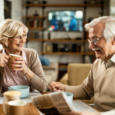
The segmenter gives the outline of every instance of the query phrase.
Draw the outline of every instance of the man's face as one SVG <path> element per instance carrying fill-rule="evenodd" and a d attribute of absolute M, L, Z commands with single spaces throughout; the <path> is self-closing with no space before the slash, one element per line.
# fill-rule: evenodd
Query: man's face
<path fill-rule="evenodd" d="M 104 24 L 103 23 L 99 23 L 95 25 L 93 29 L 92 27 L 89 31 L 89 41 L 88 39 L 89 43 L 89 48 L 93 50 L 95 54 L 96 58 L 99 58 L 104 60 L 110 58 L 111 57 L 113 52 L 112 51 L 112 40 L 107 40 L 109 41 L 105 40 L 105 39 L 103 35 L 104 28 Z"/>

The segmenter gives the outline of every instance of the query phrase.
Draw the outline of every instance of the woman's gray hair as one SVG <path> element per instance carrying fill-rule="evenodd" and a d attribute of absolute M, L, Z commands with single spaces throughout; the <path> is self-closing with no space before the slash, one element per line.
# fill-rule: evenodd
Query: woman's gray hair
<path fill-rule="evenodd" d="M 115 17 L 111 16 L 104 16 L 96 18 L 89 23 L 85 25 L 85 28 L 88 32 L 90 28 L 92 28 L 97 24 L 101 22 L 105 24 L 104 26 L 105 26 L 103 34 L 104 38 L 107 40 L 115 37 Z"/>
<path fill-rule="evenodd" d="M 4 45 L 8 44 L 6 43 L 8 40 L 9 39 L 19 35 L 26 34 L 27 34 L 28 30 L 28 29 L 22 22 L 15 20 L 11 19 L 8 19 L 4 20 L 4 21 L 0 23 L 0 43 L 2 43 Z"/>

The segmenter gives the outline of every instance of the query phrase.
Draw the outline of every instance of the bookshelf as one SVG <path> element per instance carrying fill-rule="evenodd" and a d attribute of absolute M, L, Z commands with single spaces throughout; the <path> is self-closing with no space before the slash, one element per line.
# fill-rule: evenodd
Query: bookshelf
<path fill-rule="evenodd" d="M 100 8 L 101 10 L 101 15 L 103 15 L 104 11 L 104 4 L 103 0 L 101 0 L 103 1 L 97 4 L 88 4 L 84 2 L 83 4 L 45 4 L 47 3 L 43 4 L 44 3 L 38 4 L 31 3 L 27 4 L 25 1 L 25 5 L 24 5 L 26 9 L 26 16 L 24 18 L 25 21 L 27 26 L 28 26 L 31 31 L 32 31 L 36 30 L 41 32 L 43 34 L 41 35 L 42 36 L 36 35 L 36 37 L 34 35 L 30 35 L 28 42 L 38 42 L 42 44 L 42 49 L 41 54 L 44 55 L 81 55 L 83 59 L 83 63 L 85 62 L 84 57 L 87 55 L 94 55 L 90 50 L 86 51 L 85 47 L 87 43 L 86 33 L 83 29 L 83 38 L 79 40 L 67 39 L 62 38 L 56 39 L 55 38 L 49 39 L 44 39 L 44 32 L 46 29 L 44 26 L 44 21 L 47 19 L 45 15 L 44 17 L 44 12 L 45 8 L 49 7 L 53 8 L 55 7 L 62 8 L 60 7 L 69 8 L 67 7 L 75 8 L 80 7 L 78 8 L 83 8 L 84 10 L 84 15 L 83 24 L 87 23 L 86 19 L 87 13 L 86 14 L 87 8 Z M 53 51 L 53 47 L 51 48 L 51 44 L 64 44 L 71 45 L 76 44 L 81 47 L 79 51 Z M 42 10 L 42 14 L 41 16 L 34 14 L 36 15 L 28 15 L 28 10 L 31 8 L 41 8 Z M 48 51 L 43 49 L 47 49 L 46 47 L 50 47 L 50 48 L 51 51 L 46 52 Z M 34 21 L 32 26 L 32 24 L 30 24 L 32 23 L 28 24 L 29 19 L 30 21 L 31 22 L 32 19 Z M 39 20 L 39 24 L 35 21 L 37 20 Z M 49 43 L 50 45 L 50 46 L 48 46 Z M 38 39 L 37 37 L 38 36 Z"/>
<path fill-rule="evenodd" d="M 29 7 L 27 8 L 32 7 L 102 7 L 104 5 L 102 4 L 25 4 L 25 7 Z"/>
<path fill-rule="evenodd" d="M 101 2 L 97 4 L 89 4 L 85 2 L 82 4 L 61 4 L 61 2 L 60 0 L 60 4 L 52 4 L 48 3 L 42 4 L 44 3 L 38 4 L 32 3 L 32 2 L 28 4 L 27 5 L 26 1 L 24 6 L 26 9 L 26 15 L 24 16 L 24 20 L 30 31 L 34 33 L 30 33 L 29 38 L 27 42 L 27 45 L 30 41 L 31 42 L 35 43 L 33 42 L 40 43 L 41 45 L 41 55 L 51 56 L 81 56 L 82 58 L 82 62 L 85 63 L 85 57 L 88 56 L 89 56 L 91 61 L 93 61 L 94 57 L 94 53 L 92 51 L 88 50 L 86 50 L 86 47 L 88 43 L 87 40 L 87 34 L 84 29 L 83 32 L 83 38 L 81 39 L 74 39 L 66 38 L 68 39 L 63 38 L 63 36 L 59 38 L 58 39 L 54 37 L 54 38 L 47 39 L 44 37 L 44 33 L 47 29 L 44 23 L 47 21 L 47 17 L 45 13 L 45 9 L 48 8 L 52 8 L 50 9 L 57 8 L 61 9 L 66 8 L 64 9 L 73 8 L 82 8 L 83 10 L 84 17 L 83 20 L 83 25 L 87 23 L 88 22 L 86 18 L 87 16 L 87 12 L 88 8 L 92 8 L 95 9 L 95 8 L 100 10 L 100 16 L 104 15 L 104 0 L 99 0 L 103 2 Z M 68 63 L 59 63 L 59 77 L 63 75 L 67 72 L 67 67 Z M 28 11 L 36 8 L 42 9 L 41 10 L 42 13 L 39 15 L 40 14 L 35 14 L 33 15 L 28 13 Z M 38 31 L 41 33 L 39 37 L 39 35 L 36 35 L 36 31 Z M 39 22 L 39 23 L 37 22 L 38 20 Z M 83 0 L 86 1 L 88 0 Z M 34 32 L 35 30 L 35 34 Z M 65 47 L 62 47 L 63 46 Z"/>

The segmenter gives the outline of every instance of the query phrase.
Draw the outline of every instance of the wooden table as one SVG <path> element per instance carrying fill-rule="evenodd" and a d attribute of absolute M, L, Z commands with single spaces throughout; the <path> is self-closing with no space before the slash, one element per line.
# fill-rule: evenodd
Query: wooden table
<path fill-rule="evenodd" d="M 40 113 L 36 107 L 31 103 L 28 103 L 25 110 L 25 115 L 40 115 Z M 3 112 L 3 108 L 1 103 L 0 105 L 0 115 L 7 115 Z"/>
<path fill-rule="evenodd" d="M 38 96 L 38 91 L 37 93 L 35 92 L 29 94 L 31 95 L 26 99 L 23 100 L 28 103 L 25 110 L 25 115 L 41 115 L 41 114 L 37 108 L 32 104 L 32 102 L 31 98 L 34 96 Z M 73 103 L 76 109 L 76 111 L 91 111 L 95 112 L 97 111 L 83 102 L 79 100 L 74 100 Z M 3 97 L 0 97 L 0 115 L 6 115 L 3 111 L 2 107 L 3 101 Z M 57 114 L 53 114 L 51 115 L 55 115 Z M 51 112 L 53 112 L 52 110 Z"/>
<path fill-rule="evenodd" d="M 81 101 L 78 100 L 77 102 L 76 100 L 73 102 L 75 107 L 76 107 L 76 111 L 89 111 L 96 112 L 98 111 L 94 109 Z M 41 115 L 39 111 L 32 103 L 28 103 L 25 110 L 25 115 Z M 0 115 L 7 115 L 3 112 L 3 108 L 1 103 L 0 105 Z M 53 113 L 52 115 L 54 115 Z"/>

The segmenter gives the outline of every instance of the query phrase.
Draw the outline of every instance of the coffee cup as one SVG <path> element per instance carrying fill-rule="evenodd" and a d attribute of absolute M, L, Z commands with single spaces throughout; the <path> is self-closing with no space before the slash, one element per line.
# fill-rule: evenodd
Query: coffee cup
<path fill-rule="evenodd" d="M 11 69 L 12 67 L 12 63 L 15 61 L 17 61 L 15 60 L 21 57 L 20 55 L 13 54 L 9 54 L 9 58 L 8 65 Z"/>
<path fill-rule="evenodd" d="M 24 111 L 26 111 L 26 102 L 22 100 L 17 100 L 13 101 L 9 101 L 8 104 L 8 110 L 7 115 L 24 115 Z"/>
<path fill-rule="evenodd" d="M 68 99 L 69 100 L 73 101 L 73 94 L 70 92 L 64 92 Z"/>
<path fill-rule="evenodd" d="M 8 103 L 9 101 L 20 100 L 21 93 L 18 91 L 7 91 L 2 95 L 4 96 L 3 101 L 3 109 L 4 113 L 7 113 L 8 109 Z"/>

